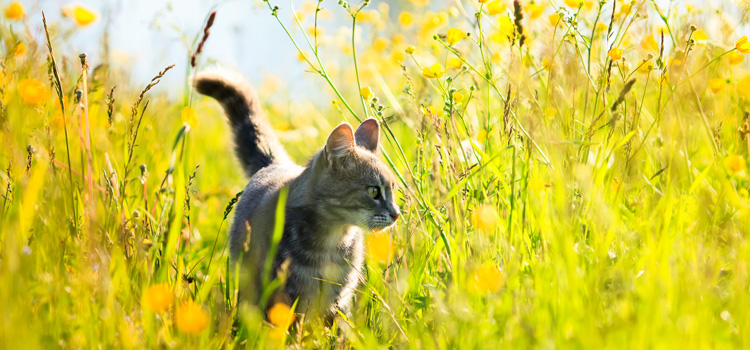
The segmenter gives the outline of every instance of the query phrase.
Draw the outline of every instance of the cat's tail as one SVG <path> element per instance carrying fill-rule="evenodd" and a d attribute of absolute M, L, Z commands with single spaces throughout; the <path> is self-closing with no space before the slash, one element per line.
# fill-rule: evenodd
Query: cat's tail
<path fill-rule="evenodd" d="M 199 73 L 193 77 L 193 84 L 197 92 L 211 97 L 217 100 L 222 106 L 233 130 L 235 143 L 235 151 L 246 173 L 251 176 L 261 169 L 275 163 L 290 162 L 290 158 L 274 134 L 270 125 L 264 116 L 259 105 L 258 98 L 249 85 L 235 74 L 222 70 L 214 69 Z"/>

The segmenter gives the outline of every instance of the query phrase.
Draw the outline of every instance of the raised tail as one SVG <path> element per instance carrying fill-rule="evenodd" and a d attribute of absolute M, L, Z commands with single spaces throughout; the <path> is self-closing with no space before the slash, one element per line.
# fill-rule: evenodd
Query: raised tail
<path fill-rule="evenodd" d="M 197 92 L 214 98 L 221 104 L 233 130 L 235 142 L 235 151 L 247 175 L 251 176 L 261 169 L 275 163 L 290 162 L 290 158 L 274 134 L 270 125 L 264 116 L 259 105 L 257 96 L 252 90 L 248 84 L 240 79 L 234 74 L 219 70 L 212 70 L 197 74 L 192 81 Z"/>

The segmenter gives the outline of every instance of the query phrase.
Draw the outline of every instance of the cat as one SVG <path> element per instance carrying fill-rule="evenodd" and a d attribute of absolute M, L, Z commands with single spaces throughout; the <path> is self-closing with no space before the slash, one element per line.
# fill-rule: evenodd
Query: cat
<path fill-rule="evenodd" d="M 324 146 L 304 167 L 294 163 L 278 140 L 261 110 L 257 97 L 248 84 L 232 73 L 215 70 L 200 73 L 192 80 L 197 92 L 214 98 L 222 105 L 234 135 L 236 154 L 250 180 L 236 206 L 234 220 L 229 235 L 230 256 L 233 262 L 240 259 L 240 298 L 255 304 L 262 302 L 263 284 L 281 275 L 285 277 L 285 283 L 274 291 L 265 306 L 269 307 L 279 301 L 291 306 L 297 301 L 295 312 L 311 317 L 322 317 L 330 323 L 341 312 L 349 314 L 354 293 L 361 279 L 364 260 L 364 234 L 374 230 L 384 230 L 394 225 L 401 212 L 394 200 L 395 178 L 391 171 L 379 158 L 380 127 L 377 119 L 364 120 L 355 131 L 346 121 L 332 130 Z M 271 248 L 277 203 L 281 189 L 286 186 L 288 190 L 283 231 L 269 276 L 264 276 L 267 255 Z"/>

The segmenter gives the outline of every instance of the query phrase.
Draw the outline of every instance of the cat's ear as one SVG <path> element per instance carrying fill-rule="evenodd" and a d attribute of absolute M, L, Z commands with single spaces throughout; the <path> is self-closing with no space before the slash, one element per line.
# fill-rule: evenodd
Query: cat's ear
<path fill-rule="evenodd" d="M 328 137 L 325 148 L 326 160 L 330 161 L 333 159 L 339 158 L 348 155 L 355 147 L 354 133 L 350 124 L 344 122 L 335 128 Z"/>
<path fill-rule="evenodd" d="M 379 124 L 377 120 L 373 118 L 369 118 L 360 124 L 356 131 L 354 135 L 356 141 L 356 145 L 365 148 L 371 152 L 375 152 L 378 150 L 379 138 Z"/>

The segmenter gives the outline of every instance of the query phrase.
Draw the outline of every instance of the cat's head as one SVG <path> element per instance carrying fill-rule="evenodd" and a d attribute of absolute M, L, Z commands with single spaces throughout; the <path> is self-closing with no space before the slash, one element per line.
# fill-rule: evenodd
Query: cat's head
<path fill-rule="evenodd" d="M 355 132 L 349 123 L 342 123 L 331 132 L 324 148 L 316 159 L 316 188 L 326 189 L 325 193 L 318 194 L 317 200 L 330 219 L 347 224 L 359 226 L 368 230 L 381 230 L 393 225 L 400 215 L 400 211 L 394 199 L 396 187 L 396 180 L 389 167 L 380 160 L 378 151 L 380 127 L 377 120 L 371 118 L 362 122 Z"/>

